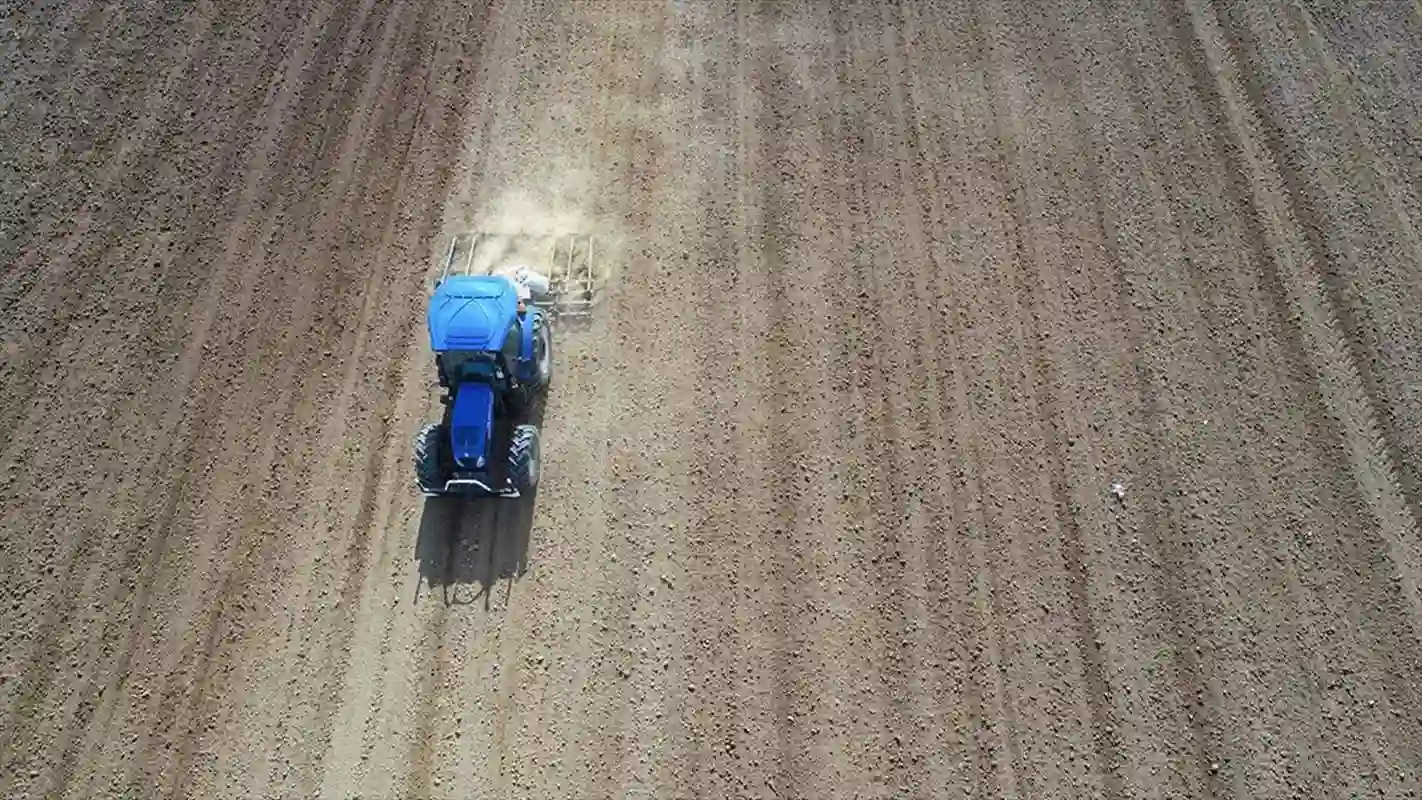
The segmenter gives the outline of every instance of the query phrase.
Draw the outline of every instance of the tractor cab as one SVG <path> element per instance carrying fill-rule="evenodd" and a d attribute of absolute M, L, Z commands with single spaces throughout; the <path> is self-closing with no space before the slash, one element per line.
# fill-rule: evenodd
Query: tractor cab
<path fill-rule="evenodd" d="M 425 494 L 487 494 L 514 496 L 537 485 L 538 431 L 534 425 L 517 423 L 528 409 L 536 393 L 546 388 L 551 377 L 551 336 L 540 309 L 527 307 L 520 301 L 518 287 L 508 277 L 489 275 L 454 275 L 441 280 L 430 300 L 426 319 L 446 411 L 441 423 L 425 426 L 417 440 L 415 464 L 419 483 Z"/>
<path fill-rule="evenodd" d="M 435 353 L 441 386 L 448 388 L 470 379 L 492 384 L 503 393 L 525 390 L 537 383 L 551 353 L 542 309 L 528 307 L 520 300 L 518 287 L 507 277 L 491 275 L 450 277 L 440 283 L 429 303 L 428 322 L 431 347 Z"/>

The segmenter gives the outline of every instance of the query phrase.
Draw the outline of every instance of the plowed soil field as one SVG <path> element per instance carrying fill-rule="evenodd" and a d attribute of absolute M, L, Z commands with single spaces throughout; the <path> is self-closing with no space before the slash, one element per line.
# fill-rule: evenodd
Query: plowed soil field
<path fill-rule="evenodd" d="M 0 8 L 0 796 L 13 797 L 1417 798 L 1422 786 L 1422 10 L 1414 0 L 1126 0 L 879 2 L 508 2 L 365 0 L 34 2 Z M 452 233 L 491 229 L 595 233 L 607 274 L 589 322 L 559 325 L 540 488 L 533 502 L 426 502 L 413 486 L 412 437 L 440 412 L 423 314 L 429 283 Z"/>

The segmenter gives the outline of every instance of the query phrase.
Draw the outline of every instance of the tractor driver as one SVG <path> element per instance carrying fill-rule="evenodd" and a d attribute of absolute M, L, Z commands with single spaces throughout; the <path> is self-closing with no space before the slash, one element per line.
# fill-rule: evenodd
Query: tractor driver
<path fill-rule="evenodd" d="M 520 317 L 524 316 L 528 303 L 531 299 L 533 288 L 530 284 L 541 287 L 540 291 L 546 292 L 549 282 L 547 277 L 533 271 L 522 265 L 504 267 L 495 273 L 509 278 L 516 288 L 518 300 L 517 305 L 517 312 Z"/>

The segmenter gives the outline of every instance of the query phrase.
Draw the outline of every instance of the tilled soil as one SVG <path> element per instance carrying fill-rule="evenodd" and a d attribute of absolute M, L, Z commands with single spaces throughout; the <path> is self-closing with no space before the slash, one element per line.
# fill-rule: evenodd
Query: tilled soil
<path fill-rule="evenodd" d="M 0 15 L 0 638 L 0 794 L 27 797 L 1413 797 L 1422 791 L 1422 239 L 1422 5 L 1301 0 L 827 2 L 502 3 L 321 0 L 189 4 L 76 2 L 14 6 Z M 439 412 L 422 311 L 431 276 L 450 233 L 491 227 L 596 233 L 606 290 L 591 322 L 559 326 L 541 486 L 533 503 L 423 501 L 408 463 L 414 431 Z"/>

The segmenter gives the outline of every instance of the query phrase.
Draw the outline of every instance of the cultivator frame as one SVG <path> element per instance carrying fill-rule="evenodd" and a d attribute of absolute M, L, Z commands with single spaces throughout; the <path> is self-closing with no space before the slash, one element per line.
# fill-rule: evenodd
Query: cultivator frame
<path fill-rule="evenodd" d="M 597 277 L 595 266 L 595 240 L 592 234 L 579 232 L 560 234 L 507 233 L 495 231 L 465 231 L 452 236 L 438 283 L 453 275 L 476 275 L 491 274 L 504 267 L 524 266 L 549 278 L 549 291 L 545 296 L 533 296 L 532 303 L 556 317 L 585 318 L 591 316 L 596 299 Z"/>

